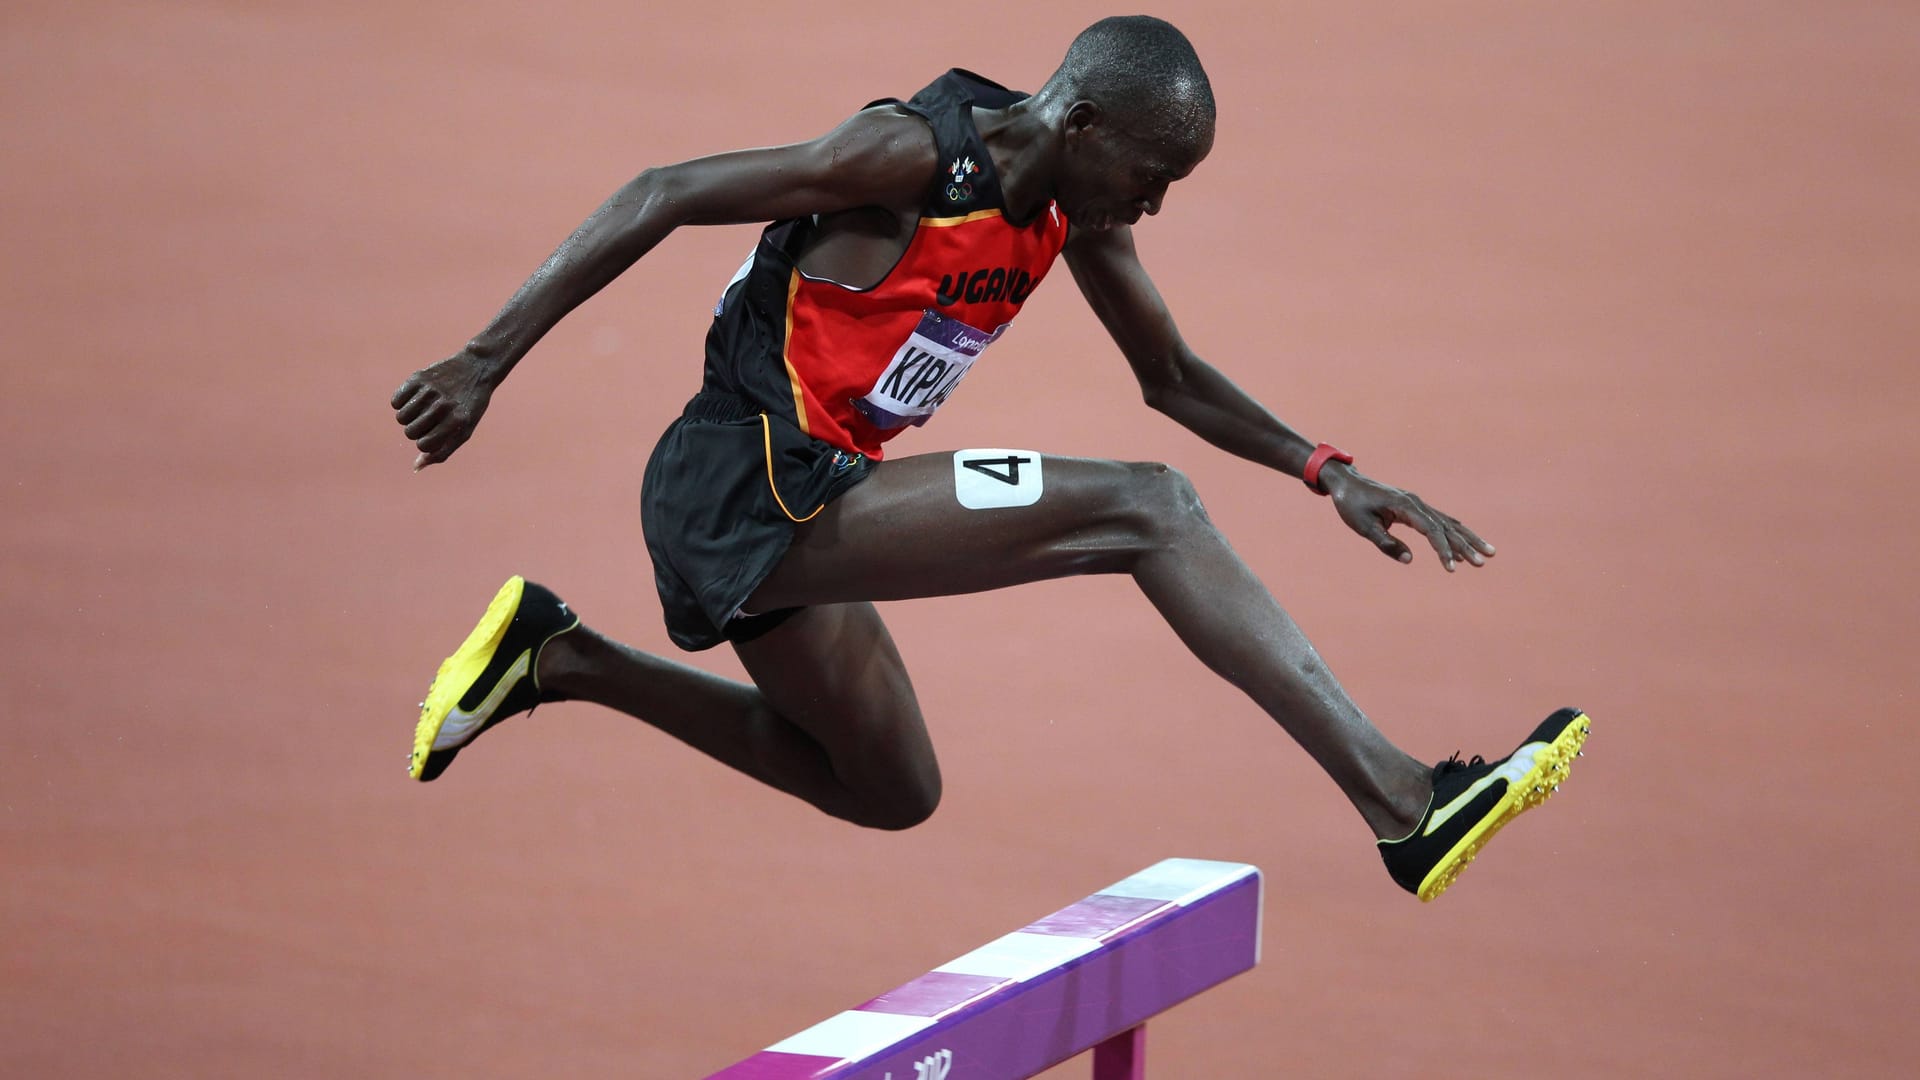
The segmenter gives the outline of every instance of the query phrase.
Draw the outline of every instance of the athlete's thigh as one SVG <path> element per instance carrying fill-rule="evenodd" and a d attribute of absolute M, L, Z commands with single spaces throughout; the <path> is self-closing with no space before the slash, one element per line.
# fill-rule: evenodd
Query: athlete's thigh
<path fill-rule="evenodd" d="M 1005 451 L 963 452 L 916 456 L 879 463 L 872 475 L 798 529 L 791 548 L 753 596 L 750 606 L 757 610 L 824 602 L 891 600 L 982 591 L 1036 580 L 1080 574 L 1124 571 L 1158 516 L 1167 513 L 1185 484 L 1164 466 Z"/>
<path fill-rule="evenodd" d="M 776 712 L 808 733 L 825 749 L 838 777 L 851 788 L 884 793 L 905 780 L 937 793 L 939 780 L 933 749 L 906 667 L 882 619 L 871 603 L 823 604 L 802 610 L 765 635 L 733 646 L 752 680 Z"/>

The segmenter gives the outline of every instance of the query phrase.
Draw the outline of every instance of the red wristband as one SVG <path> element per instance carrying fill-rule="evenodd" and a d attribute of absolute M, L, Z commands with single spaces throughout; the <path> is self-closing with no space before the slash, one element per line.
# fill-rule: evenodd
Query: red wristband
<path fill-rule="evenodd" d="M 1309 457 L 1302 474 L 1302 480 L 1311 491 L 1324 496 L 1328 494 L 1320 484 L 1320 474 L 1327 461 L 1335 461 L 1351 465 L 1354 459 L 1351 455 L 1325 442 L 1319 444 Z"/>

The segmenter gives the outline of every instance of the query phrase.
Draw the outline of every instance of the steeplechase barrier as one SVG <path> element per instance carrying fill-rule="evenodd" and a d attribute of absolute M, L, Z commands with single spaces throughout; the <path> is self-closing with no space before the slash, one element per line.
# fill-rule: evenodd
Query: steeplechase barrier
<path fill-rule="evenodd" d="M 1258 868 L 1246 864 L 1175 858 L 1162 861 L 1063 909 L 939 967 L 854 1009 L 838 1014 L 711 1076 L 707 1080 L 1021 1080 L 1092 1049 L 1094 1080 L 1144 1080 L 1145 1020 L 1256 965 L 1260 954 L 1263 880 Z"/>

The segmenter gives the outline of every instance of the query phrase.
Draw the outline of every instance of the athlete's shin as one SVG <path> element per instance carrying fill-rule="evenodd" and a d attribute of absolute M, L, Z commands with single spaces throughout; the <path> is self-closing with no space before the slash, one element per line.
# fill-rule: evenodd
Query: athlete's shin
<path fill-rule="evenodd" d="M 1329 775 L 1379 838 L 1403 833 L 1422 811 L 1429 789 L 1424 765 L 1395 747 L 1353 702 L 1307 637 L 1197 507 L 1178 517 L 1179 533 L 1173 541 L 1142 554 L 1132 574 L 1150 601 L 1199 660 L 1241 690 L 1287 731 Z"/>

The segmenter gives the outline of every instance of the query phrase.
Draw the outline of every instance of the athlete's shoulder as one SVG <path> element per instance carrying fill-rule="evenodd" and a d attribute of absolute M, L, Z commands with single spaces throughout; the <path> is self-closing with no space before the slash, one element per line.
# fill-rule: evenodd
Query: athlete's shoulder
<path fill-rule="evenodd" d="M 855 182 L 879 183 L 887 192 L 918 201 L 949 156 L 971 165 L 976 159 L 987 160 L 972 119 L 972 107 L 1002 108 L 1027 96 L 965 69 L 954 68 L 937 78 L 908 99 L 886 98 L 872 101 L 812 145 L 823 169 L 836 175 L 861 178 Z M 984 195 L 996 190 L 986 177 L 973 182 Z M 894 198 L 873 197 L 875 205 L 893 205 Z"/>
<path fill-rule="evenodd" d="M 952 68 L 924 87 L 905 103 L 907 108 L 916 111 L 963 105 L 992 109 L 1004 108 L 1029 96 L 1024 92 L 1012 90 L 984 76 L 963 68 Z"/>
<path fill-rule="evenodd" d="M 924 119 L 901 109 L 897 103 L 882 102 L 868 105 L 810 144 L 823 169 L 831 174 L 897 178 L 919 186 L 935 167 L 938 154 L 937 142 Z"/>

